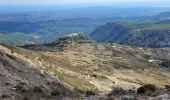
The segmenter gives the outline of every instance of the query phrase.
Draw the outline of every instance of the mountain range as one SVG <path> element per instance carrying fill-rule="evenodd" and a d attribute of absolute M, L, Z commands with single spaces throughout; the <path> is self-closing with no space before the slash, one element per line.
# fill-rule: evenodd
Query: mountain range
<path fill-rule="evenodd" d="M 132 22 L 127 21 L 111 22 L 110 22 L 95 29 L 91 34 L 91 38 L 101 43 L 118 43 L 123 45 L 127 45 L 145 47 L 150 47 L 154 48 L 161 47 L 170 47 L 170 25 L 169 20 L 159 22 L 150 24 L 140 24 Z"/>
<path fill-rule="evenodd" d="M 29 14 L 25 13 L 21 14 L 2 14 L 0 17 L 0 43 L 6 43 L 14 45 L 18 45 L 39 44 L 48 43 L 53 41 L 57 38 L 61 37 L 74 32 L 79 32 L 88 36 L 91 34 L 95 33 L 94 30 L 99 27 L 107 23 L 126 21 L 128 21 L 131 23 L 137 23 L 130 27 L 134 27 L 138 28 L 136 30 L 141 29 L 148 26 L 151 27 L 153 26 L 161 28 L 162 27 L 159 23 L 165 24 L 163 25 L 169 24 L 167 20 L 169 20 L 169 12 L 164 12 L 157 15 L 147 16 L 135 16 L 115 17 L 110 16 L 98 17 L 94 18 L 94 17 L 81 16 L 68 18 L 63 17 L 63 20 L 59 17 L 54 17 L 55 13 L 54 15 L 50 15 L 42 12 L 36 12 Z M 147 32 L 142 31 L 142 34 L 143 32 L 145 33 L 141 35 L 154 33 L 158 34 L 159 33 L 168 33 L 167 30 L 160 30 L 160 32 L 156 32 L 159 30 L 153 30 L 153 32 L 148 32 L 148 29 Z M 143 47 L 143 44 L 139 44 L 135 39 L 129 42 L 133 41 L 135 43 L 133 44 L 138 44 Z M 163 44 L 159 43 L 157 43 L 161 46 Z M 168 46 L 168 43 L 164 44 Z M 169 27 L 165 27 L 163 28 L 167 28 Z M 132 30 L 134 29 L 130 29 L 128 30 Z M 101 42 L 105 42 L 107 41 L 103 41 Z M 97 39 L 94 40 L 98 41 Z M 143 41 L 142 38 L 141 41 Z M 45 16 L 48 15 L 50 16 Z M 155 35 L 158 36 L 160 35 Z"/>

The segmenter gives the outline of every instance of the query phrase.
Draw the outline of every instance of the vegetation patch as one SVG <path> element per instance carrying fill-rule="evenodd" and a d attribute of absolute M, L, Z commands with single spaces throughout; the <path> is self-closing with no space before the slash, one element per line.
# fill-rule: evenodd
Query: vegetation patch
<path fill-rule="evenodd" d="M 124 88 L 118 87 L 114 87 L 112 91 L 108 94 L 109 97 L 114 96 L 118 96 L 125 95 L 126 94 L 126 90 L 122 89 Z"/>
<path fill-rule="evenodd" d="M 95 96 L 97 94 L 95 92 L 91 91 L 86 91 L 86 95 L 87 97 L 91 96 Z"/>
<path fill-rule="evenodd" d="M 168 68 L 170 68 L 170 61 L 164 61 L 159 64 L 162 66 Z"/>
<path fill-rule="evenodd" d="M 157 89 L 155 85 L 147 84 L 145 85 L 144 85 L 138 88 L 137 91 L 138 94 L 146 94 L 155 93 Z"/>

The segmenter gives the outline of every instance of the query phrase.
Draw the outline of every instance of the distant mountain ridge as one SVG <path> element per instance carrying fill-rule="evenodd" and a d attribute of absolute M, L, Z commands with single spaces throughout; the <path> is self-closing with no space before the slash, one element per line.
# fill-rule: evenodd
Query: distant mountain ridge
<path fill-rule="evenodd" d="M 170 18 L 170 12 L 164 12 L 159 14 L 155 16 L 154 17 L 154 18 L 160 21 L 165 20 L 169 20 Z"/>
<path fill-rule="evenodd" d="M 21 45 L 40 44 L 48 43 L 53 41 L 57 38 L 61 37 L 73 32 L 82 32 L 88 35 L 94 30 L 98 27 L 108 22 L 124 20 L 127 20 L 135 22 L 142 24 L 146 24 L 145 27 L 148 25 L 158 23 L 158 22 L 169 23 L 169 19 L 170 17 L 169 12 L 164 12 L 157 15 L 151 16 L 122 16 L 126 14 L 123 13 L 123 15 L 119 17 L 108 16 L 109 12 L 107 12 L 108 14 L 100 16 L 95 14 L 93 14 L 97 16 L 96 17 L 92 16 L 90 17 L 84 16 L 84 14 L 78 16 L 70 17 L 66 16 L 59 19 L 54 16 L 59 16 L 57 15 L 48 15 L 49 12 L 36 12 L 38 13 L 33 13 L 27 14 L 23 13 L 11 14 L 5 14 L 0 15 L 0 43 L 6 43 L 14 45 L 23 46 Z M 138 27 L 138 25 L 136 24 L 128 27 Z M 100 10 L 102 11 L 102 9 L 98 9 L 98 14 Z M 123 25 L 128 25 L 128 23 L 127 23 Z M 124 30 L 124 27 L 120 29 Z M 128 26 L 124 26 L 125 28 Z M 86 15 L 88 15 L 87 12 Z M 121 39 L 118 37 L 117 37 L 117 38 Z"/>
<path fill-rule="evenodd" d="M 125 45 L 137 46 L 146 47 L 170 47 L 170 23 L 169 23 L 166 21 L 162 21 L 162 22 L 151 24 L 137 24 L 130 22 L 118 22 L 108 23 L 95 29 L 91 34 L 90 37 L 98 42 L 103 43 L 117 43 Z"/>

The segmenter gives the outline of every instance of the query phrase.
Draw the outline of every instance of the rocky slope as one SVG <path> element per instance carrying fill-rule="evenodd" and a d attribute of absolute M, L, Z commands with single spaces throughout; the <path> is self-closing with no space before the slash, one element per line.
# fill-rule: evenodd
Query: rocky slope
<path fill-rule="evenodd" d="M 69 97 L 73 97 L 77 95 L 73 90 L 62 82 L 58 80 L 59 79 L 53 77 L 49 74 L 48 73 L 37 68 L 35 64 L 30 60 L 18 53 L 16 53 L 5 47 L 1 45 L 0 46 L 0 79 L 1 77 L 0 84 L 0 99 L 22 100 L 32 99 L 32 100 L 37 99 L 47 98 L 51 99 L 56 98 L 61 98 L 69 96 Z"/>

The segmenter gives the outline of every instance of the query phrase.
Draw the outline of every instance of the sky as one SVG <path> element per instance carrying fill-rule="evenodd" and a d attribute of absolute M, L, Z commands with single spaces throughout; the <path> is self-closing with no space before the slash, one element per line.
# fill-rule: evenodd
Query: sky
<path fill-rule="evenodd" d="M 165 6 L 169 6 L 170 4 L 170 0 L 0 0 L 0 5 L 16 4 L 112 4 L 114 5 L 121 4 L 119 5 L 124 4 L 128 4 L 128 5 L 130 4 L 135 5 L 133 4 L 141 5 L 145 5 L 149 6 L 150 5 Z"/>

